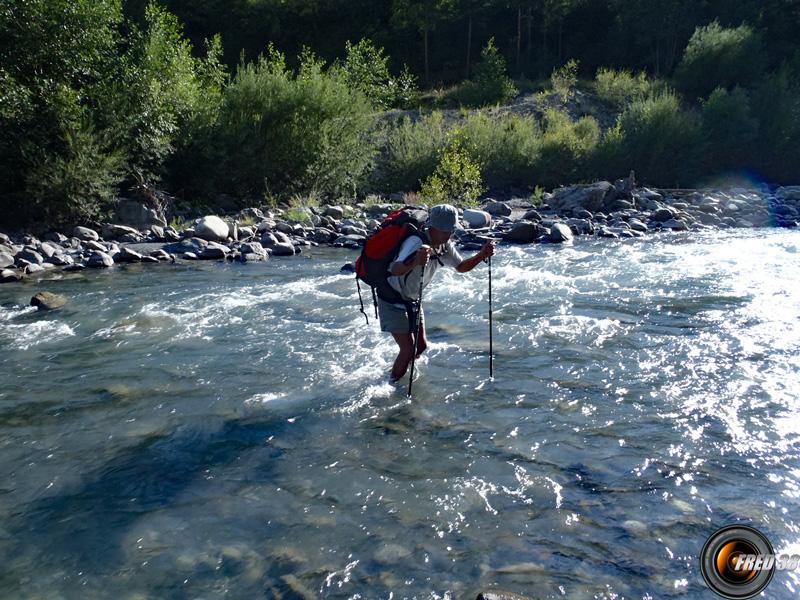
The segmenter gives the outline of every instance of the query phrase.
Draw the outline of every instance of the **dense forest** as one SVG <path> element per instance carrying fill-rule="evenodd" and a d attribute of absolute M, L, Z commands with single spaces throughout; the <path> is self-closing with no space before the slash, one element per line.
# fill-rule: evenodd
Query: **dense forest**
<path fill-rule="evenodd" d="M 164 189 L 186 205 L 212 209 L 222 195 L 240 205 L 353 199 L 372 192 L 417 191 L 423 198 L 471 201 L 485 191 L 512 189 L 525 193 L 595 178 L 616 178 L 633 169 L 646 184 L 685 187 L 732 174 L 771 183 L 800 183 L 800 54 L 794 41 L 800 21 L 800 0 L 325 0 L 4 0 L 0 6 L 0 220 L 13 224 L 90 222 L 101 219 L 115 197 L 146 189 Z M 577 90 L 594 98 L 616 117 L 615 125 L 604 127 L 590 111 L 574 109 Z M 521 97 L 533 98 L 541 110 L 535 114 L 479 109 L 517 103 Z"/>

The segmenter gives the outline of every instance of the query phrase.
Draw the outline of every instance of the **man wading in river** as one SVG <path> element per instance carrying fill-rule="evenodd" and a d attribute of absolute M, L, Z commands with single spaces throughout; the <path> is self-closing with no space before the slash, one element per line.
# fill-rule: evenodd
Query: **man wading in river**
<path fill-rule="evenodd" d="M 412 235 L 404 241 L 396 257 L 389 267 L 388 284 L 408 302 L 417 302 L 420 291 L 420 278 L 424 270 L 423 288 L 428 285 L 437 269 L 445 264 L 454 268 L 460 273 L 468 272 L 494 253 L 494 241 L 487 242 L 475 256 L 463 260 L 450 238 L 456 226 L 458 213 L 453 205 L 444 204 L 432 207 L 427 225 L 417 234 Z M 390 375 L 390 382 L 396 382 L 405 374 L 414 355 L 413 329 L 417 315 L 408 315 L 406 304 L 392 304 L 378 297 L 378 310 L 381 330 L 392 334 L 399 347 L 399 351 Z M 420 307 L 419 330 L 416 352 L 418 358 L 427 348 L 425 330 L 424 313 Z"/>

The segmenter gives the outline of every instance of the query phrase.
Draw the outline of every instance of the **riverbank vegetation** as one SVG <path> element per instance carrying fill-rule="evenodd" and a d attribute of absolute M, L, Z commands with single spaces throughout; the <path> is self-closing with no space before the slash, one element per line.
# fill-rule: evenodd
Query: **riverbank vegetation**
<path fill-rule="evenodd" d="M 799 183 L 800 167 L 800 52 L 795 50 L 790 24 L 800 18 L 800 3 L 793 0 L 630 3 L 600 0 L 527 2 L 400 0 L 388 2 L 168 1 L 163 3 L 113 0 L 15 0 L 0 7 L 0 221 L 11 224 L 94 222 L 104 217 L 114 198 L 144 189 L 164 189 L 181 203 L 212 208 L 222 194 L 242 206 L 286 202 L 298 197 L 346 201 L 376 193 L 417 192 L 422 200 L 437 201 L 454 195 L 469 203 L 483 192 L 528 194 L 575 182 L 625 176 L 633 168 L 641 182 L 657 186 L 684 187 L 733 173 L 773 183 Z"/>

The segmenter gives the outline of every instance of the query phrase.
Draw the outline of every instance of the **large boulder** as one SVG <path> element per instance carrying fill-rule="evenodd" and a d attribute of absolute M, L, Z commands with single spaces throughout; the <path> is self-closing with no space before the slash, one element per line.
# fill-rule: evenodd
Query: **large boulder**
<path fill-rule="evenodd" d="M 573 240 L 573 235 L 569 226 L 563 223 L 556 223 L 551 226 L 548 238 L 549 241 L 555 243 L 569 242 Z"/>
<path fill-rule="evenodd" d="M 119 252 L 112 256 L 115 262 L 124 262 L 128 263 L 133 262 L 142 262 L 142 254 L 126 247 L 122 247 Z"/>
<path fill-rule="evenodd" d="M 209 215 L 202 218 L 199 223 L 195 226 L 195 236 L 210 242 L 225 241 L 228 237 L 230 232 L 228 224 L 219 217 L 214 215 Z"/>
<path fill-rule="evenodd" d="M 484 207 L 485 211 L 494 216 L 510 216 L 512 212 L 512 208 L 506 203 L 496 201 L 496 200 L 491 199 L 486 202 Z"/>
<path fill-rule="evenodd" d="M 555 190 L 546 202 L 554 210 L 560 213 L 575 213 L 581 210 L 586 210 L 593 213 L 602 210 L 606 210 L 617 196 L 617 190 L 610 182 L 600 181 L 586 185 L 576 185 Z"/>
<path fill-rule="evenodd" d="M 295 254 L 295 249 L 293 244 L 285 242 L 279 242 L 271 246 L 272 256 L 291 256 Z"/>
<path fill-rule="evenodd" d="M 105 268 L 113 266 L 114 262 L 111 256 L 104 252 L 100 251 L 95 251 L 88 259 L 86 263 L 88 267 L 93 268 Z"/>
<path fill-rule="evenodd" d="M 538 223 L 534 223 L 525 221 L 518 221 L 504 236 L 504 240 L 515 243 L 526 244 L 536 241 L 542 237 L 549 234 L 549 230 Z"/>
<path fill-rule="evenodd" d="M 478 229 L 488 227 L 491 223 L 491 214 L 486 211 L 475 209 L 465 209 L 463 212 L 463 218 L 471 229 Z"/>
<path fill-rule="evenodd" d="M 332 206 L 327 206 L 323 212 L 323 215 L 331 217 L 335 219 L 342 219 L 344 215 L 344 210 L 341 206 L 336 206 L 330 205 Z"/>
<path fill-rule="evenodd" d="M 80 240 L 85 241 L 97 241 L 100 237 L 98 233 L 92 229 L 80 226 L 74 228 L 72 235 Z"/>
<path fill-rule="evenodd" d="M 152 225 L 158 225 L 164 227 L 167 225 L 164 215 L 151 206 L 143 202 L 124 198 L 119 198 L 116 202 L 114 210 L 114 221 L 117 223 L 128 225 L 139 230 L 146 230 Z"/>
<path fill-rule="evenodd" d="M 0 269 L 2 269 L 14 265 L 14 257 L 6 252 L 0 252 Z"/>
<path fill-rule="evenodd" d="M 231 250 L 228 247 L 212 241 L 203 249 L 199 255 L 199 258 L 205 260 L 225 258 Z"/>
<path fill-rule="evenodd" d="M 16 259 L 26 261 L 30 263 L 37 264 L 43 263 L 44 259 L 42 255 L 37 251 L 26 246 L 23 250 L 16 255 Z"/>
<path fill-rule="evenodd" d="M 675 218 L 677 214 L 676 211 L 669 207 L 661 207 L 656 210 L 651 214 L 650 218 L 654 221 L 663 223 Z"/>

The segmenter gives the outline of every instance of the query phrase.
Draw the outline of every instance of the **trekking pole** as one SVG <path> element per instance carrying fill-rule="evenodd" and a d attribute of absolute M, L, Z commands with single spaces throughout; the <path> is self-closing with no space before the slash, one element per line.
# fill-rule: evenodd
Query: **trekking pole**
<path fill-rule="evenodd" d="M 417 312 L 415 316 L 415 325 L 413 333 L 413 350 L 411 366 L 409 378 L 409 383 L 407 395 L 409 399 L 411 396 L 417 347 L 419 339 L 419 331 L 421 319 L 421 304 L 425 270 L 425 265 L 423 265 L 420 280 L 417 308 Z"/>
<path fill-rule="evenodd" d="M 490 378 L 493 378 L 493 333 L 492 300 L 492 264 L 491 255 L 488 258 L 488 278 L 489 300 L 489 339 L 490 347 L 489 362 Z"/>

